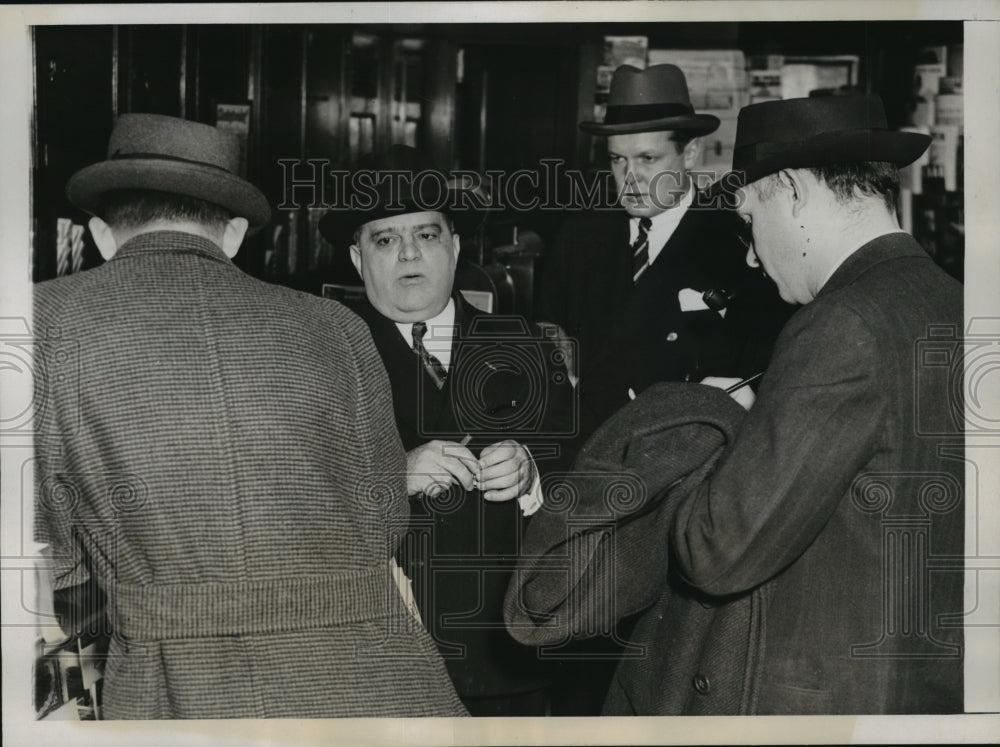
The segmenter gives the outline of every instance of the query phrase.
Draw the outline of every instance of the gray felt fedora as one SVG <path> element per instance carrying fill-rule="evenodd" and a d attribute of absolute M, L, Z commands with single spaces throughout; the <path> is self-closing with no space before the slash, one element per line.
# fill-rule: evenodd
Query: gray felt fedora
<path fill-rule="evenodd" d="M 239 159 L 239 142 L 235 135 L 204 124 L 158 114 L 130 113 L 119 116 L 110 137 L 107 160 L 86 167 L 75 173 L 67 183 L 66 192 L 71 203 L 92 215 L 100 211 L 102 196 L 111 191 L 125 189 L 146 189 L 193 197 L 218 205 L 247 220 L 253 229 L 269 222 L 271 211 L 267 200 L 260 190 L 237 174 Z"/>

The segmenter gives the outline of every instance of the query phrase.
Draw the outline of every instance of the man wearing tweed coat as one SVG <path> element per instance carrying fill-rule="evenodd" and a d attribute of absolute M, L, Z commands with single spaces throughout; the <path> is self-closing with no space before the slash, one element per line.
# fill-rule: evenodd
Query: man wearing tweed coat
<path fill-rule="evenodd" d="M 57 590 L 95 580 L 106 594 L 113 637 L 104 674 L 103 717 L 113 718 L 447 716 L 464 714 L 433 642 L 406 607 L 394 576 L 392 555 L 408 520 L 404 454 L 394 430 L 388 381 L 364 324 L 337 303 L 266 284 L 247 276 L 231 263 L 248 227 L 266 224 L 270 210 L 261 192 L 234 174 L 238 153 L 235 138 L 212 127 L 158 115 L 121 115 L 111 137 L 108 160 L 75 173 L 67 188 L 71 202 L 94 214 L 90 228 L 106 263 L 97 269 L 38 285 L 34 320 L 41 354 L 38 396 L 36 539 L 48 544 Z"/>
<path fill-rule="evenodd" d="M 520 569 L 507 597 L 507 625 L 518 640 L 538 644 L 593 624 L 585 616 L 595 607 L 609 619 L 646 609 L 633 637 L 646 649 L 619 666 L 604 706 L 608 714 L 884 714 L 955 713 L 963 710 L 963 636 L 964 464 L 962 422 L 962 291 L 896 223 L 897 166 L 913 162 L 929 145 L 928 136 L 888 131 L 879 96 L 861 94 L 761 103 L 740 111 L 732 173 L 724 179 L 738 213 L 751 226 L 755 252 L 786 301 L 804 304 L 782 331 L 756 400 L 744 418 L 713 390 L 683 392 L 676 383 L 640 396 L 599 430 L 575 463 L 576 504 L 557 517 L 551 502 L 529 526 Z M 552 576 L 538 558 L 562 561 L 573 577 Z"/>

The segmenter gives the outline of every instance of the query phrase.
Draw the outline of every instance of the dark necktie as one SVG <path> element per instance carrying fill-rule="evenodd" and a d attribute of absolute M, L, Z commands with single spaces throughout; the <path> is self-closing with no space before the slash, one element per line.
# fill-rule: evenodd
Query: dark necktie
<path fill-rule="evenodd" d="M 427 326 L 425 322 L 417 322 L 412 325 L 413 351 L 419 356 L 424 367 L 428 374 L 440 390 L 443 386 L 447 375 L 447 371 L 441 362 L 427 350 L 423 343 L 423 339 L 427 330 Z"/>
<path fill-rule="evenodd" d="M 633 282 L 636 283 L 641 275 L 648 266 L 649 256 L 649 240 L 648 233 L 652 221 L 648 218 L 640 218 L 639 224 L 638 234 L 635 241 L 632 245 L 633 267 Z"/>

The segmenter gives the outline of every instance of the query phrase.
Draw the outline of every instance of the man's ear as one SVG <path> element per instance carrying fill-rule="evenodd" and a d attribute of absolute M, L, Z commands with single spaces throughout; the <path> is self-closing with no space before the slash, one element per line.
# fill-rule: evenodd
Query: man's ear
<path fill-rule="evenodd" d="M 683 151 L 683 156 L 684 166 L 686 170 L 692 169 L 700 163 L 700 159 L 702 147 L 702 138 L 696 137 L 686 144 Z"/>
<path fill-rule="evenodd" d="M 100 254 L 105 261 L 109 260 L 114 256 L 117 251 L 117 242 L 110 226 L 99 217 L 94 216 L 89 220 L 88 225 L 89 229 Z"/>
<path fill-rule="evenodd" d="M 351 244 L 349 248 L 351 261 L 355 268 L 360 278 L 364 281 L 364 276 L 362 271 L 361 254 L 360 249 L 357 244 Z"/>
<path fill-rule="evenodd" d="M 792 213 L 794 216 L 798 216 L 804 207 L 808 199 L 809 193 L 808 186 L 800 170 L 792 169 L 781 169 L 777 175 L 780 186 L 788 190 L 788 195 L 791 199 Z"/>
<path fill-rule="evenodd" d="M 231 259 L 236 256 L 242 243 L 249 226 L 247 219 L 242 217 L 234 217 L 228 221 L 223 232 L 222 243 L 222 249 L 225 255 Z"/>
<path fill-rule="evenodd" d="M 461 249 L 461 243 L 459 235 L 453 232 L 452 237 L 454 258 L 457 262 Z"/>

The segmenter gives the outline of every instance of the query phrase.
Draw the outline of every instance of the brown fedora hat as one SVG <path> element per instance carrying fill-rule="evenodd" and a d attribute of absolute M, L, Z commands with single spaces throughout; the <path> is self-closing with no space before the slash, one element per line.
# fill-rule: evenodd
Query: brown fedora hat
<path fill-rule="evenodd" d="M 625 134 L 665 130 L 686 131 L 697 136 L 711 133 L 719 127 L 721 121 L 715 116 L 695 113 L 691 103 L 685 76 L 678 66 L 660 63 L 642 70 L 630 65 L 619 66 L 613 73 L 604 122 L 582 122 L 579 126 L 582 131 L 598 135 Z"/>
<path fill-rule="evenodd" d="M 366 223 L 383 218 L 417 212 L 440 212 L 451 217 L 458 235 L 474 233 L 484 221 L 487 198 L 480 188 L 459 180 L 434 167 L 424 153 L 410 146 L 395 144 L 384 150 L 362 156 L 348 186 L 343 205 L 326 213 L 318 223 L 319 232 L 336 248 L 347 248 L 352 241 L 354 232 Z"/>
<path fill-rule="evenodd" d="M 879 161 L 904 166 L 916 161 L 929 145 L 932 139 L 925 134 L 888 130 L 882 99 L 876 94 L 854 93 L 764 102 L 743 107 L 739 112 L 732 170 L 709 188 L 709 194 L 715 195 L 741 187 L 782 169 L 820 167 L 834 164 Z"/>
<path fill-rule="evenodd" d="M 110 191 L 124 189 L 145 189 L 198 198 L 225 208 L 237 216 L 246 218 L 252 228 L 258 228 L 269 221 L 271 212 L 267 199 L 260 190 L 237 174 L 239 159 L 239 142 L 235 135 L 201 123 L 158 114 L 130 113 L 119 116 L 110 137 L 107 160 L 86 167 L 75 173 L 67 183 L 66 192 L 71 203 L 88 213 L 95 214 L 100 210 L 102 196 Z"/>

